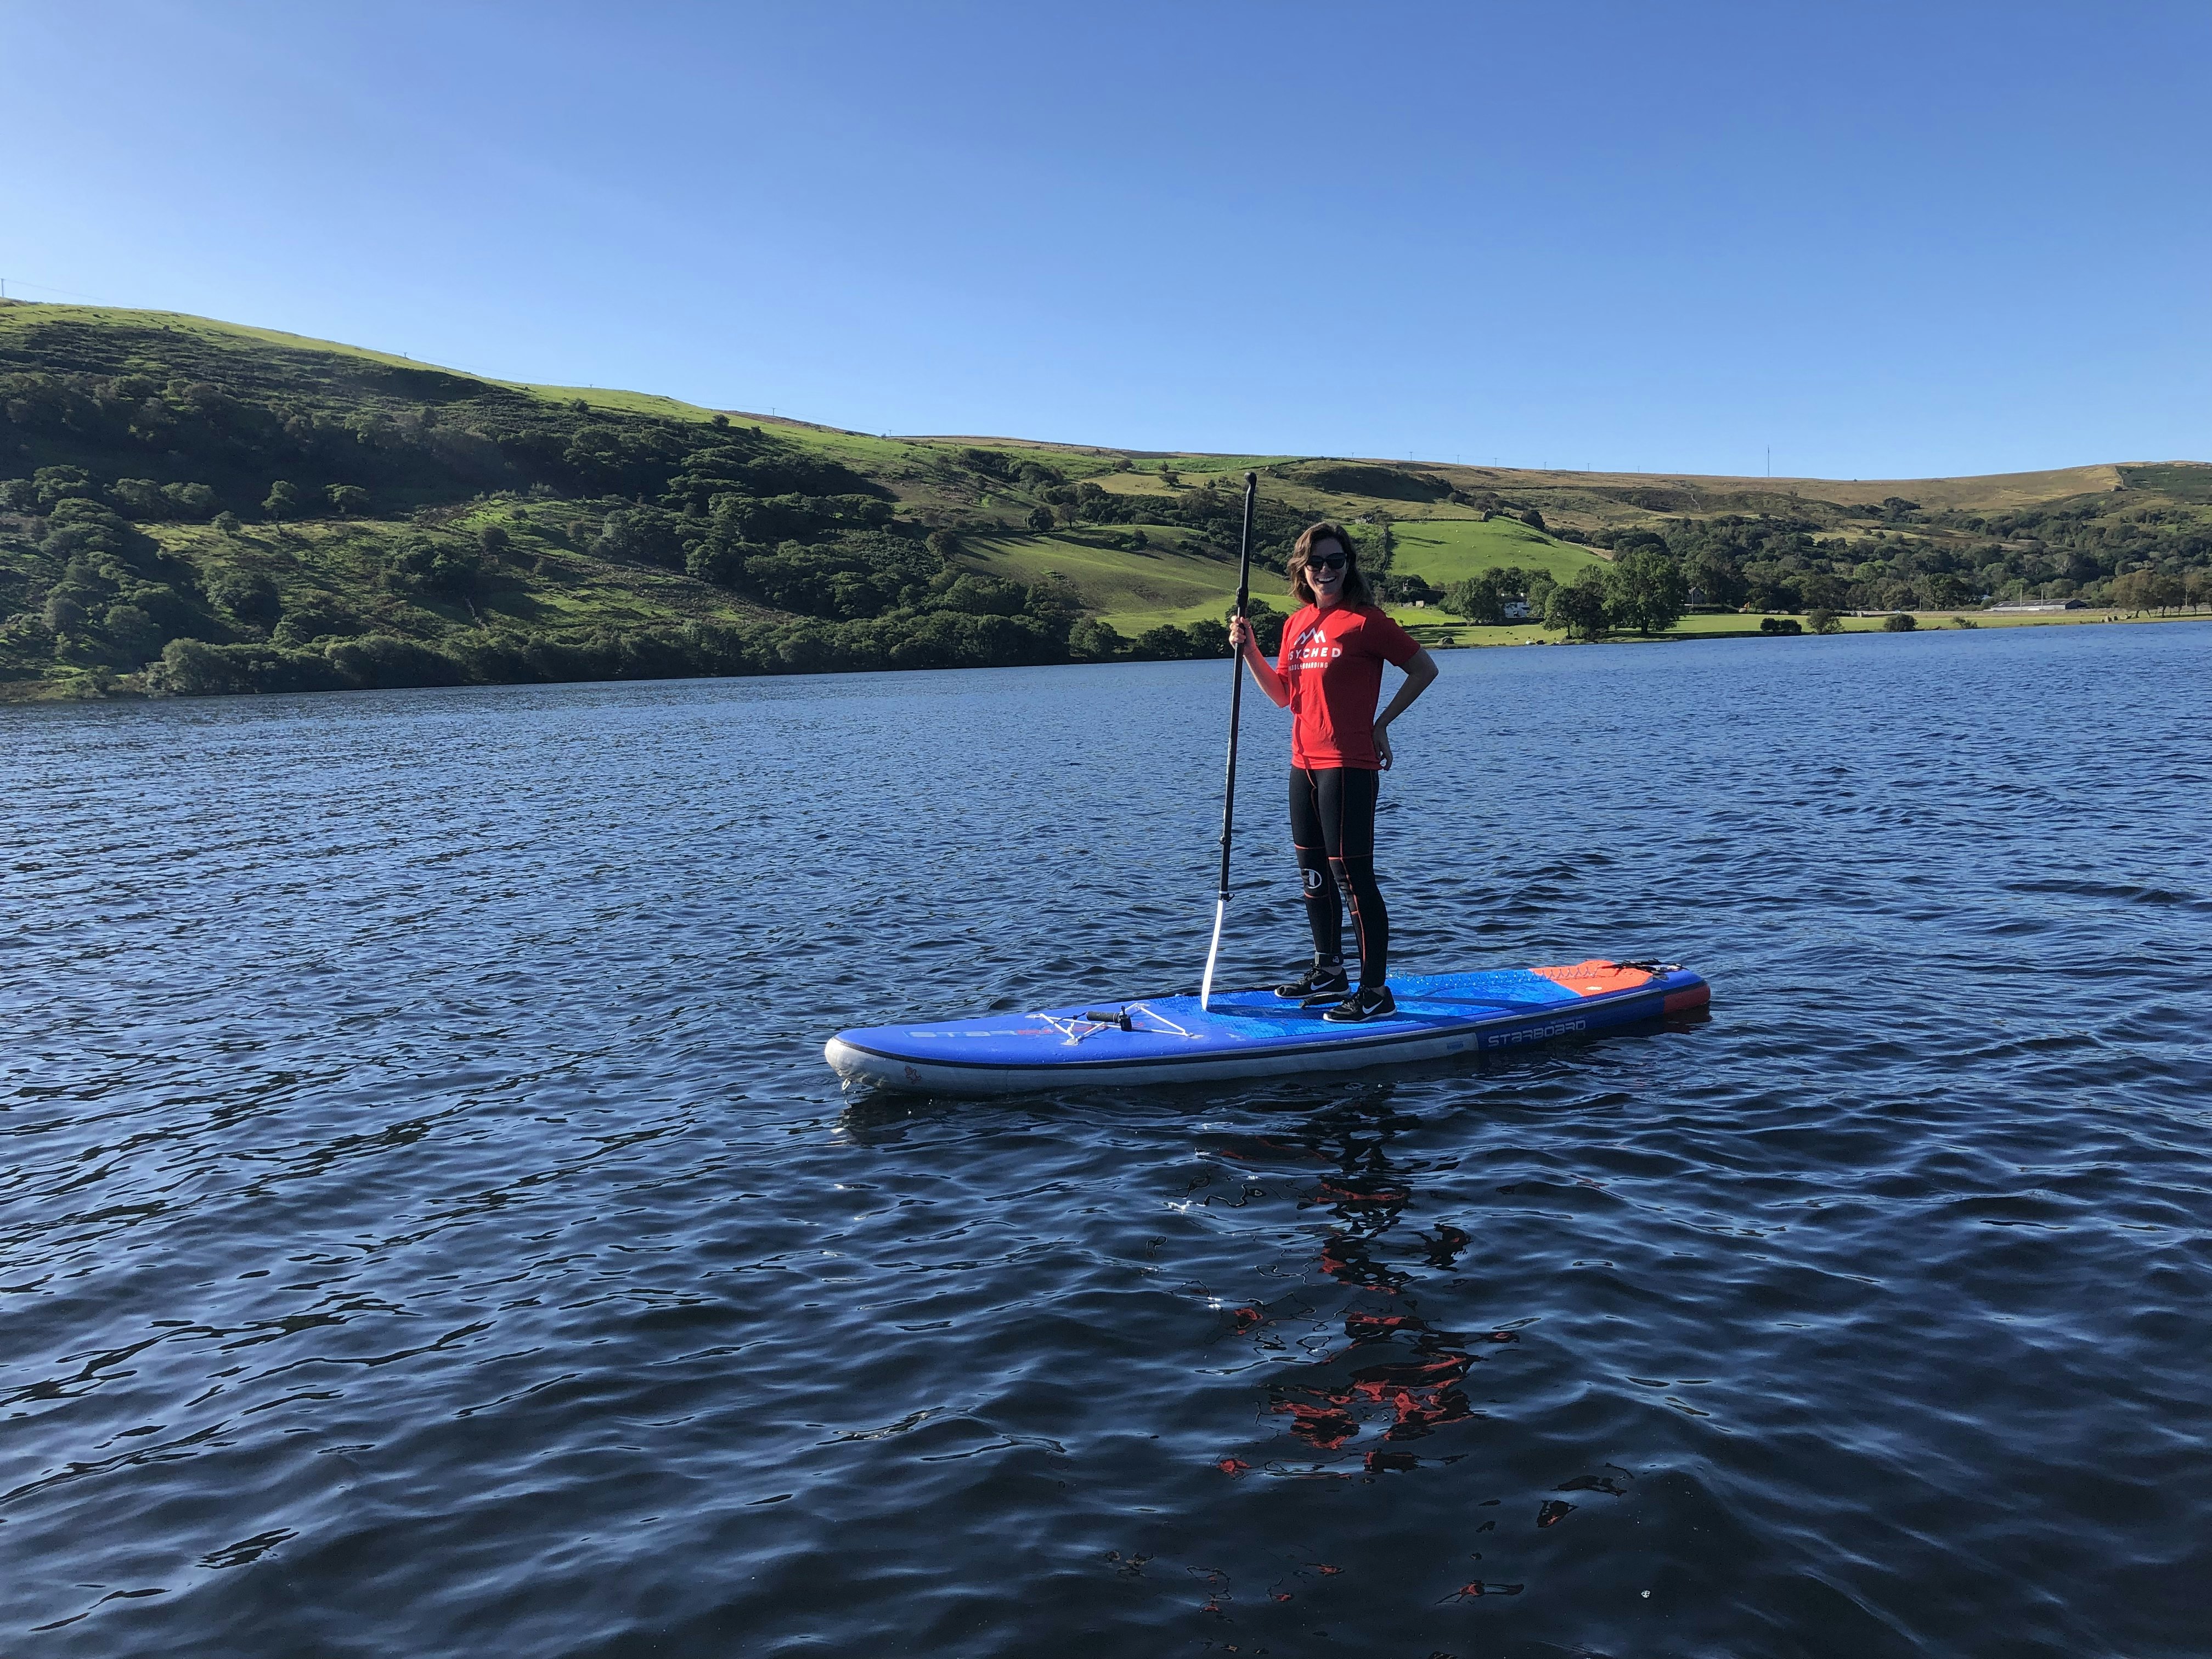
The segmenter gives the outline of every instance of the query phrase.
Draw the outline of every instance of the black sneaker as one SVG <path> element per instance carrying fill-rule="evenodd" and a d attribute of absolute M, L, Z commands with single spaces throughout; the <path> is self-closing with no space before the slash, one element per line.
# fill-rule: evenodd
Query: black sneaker
<path fill-rule="evenodd" d="M 1337 1006 L 1328 1010 L 1323 1015 L 1325 1020 L 1340 1023 L 1357 1023 L 1394 1014 L 1396 1011 L 1395 999 L 1386 986 L 1370 988 L 1364 988 Z"/>
<path fill-rule="evenodd" d="M 1277 987 L 1274 994 L 1280 998 L 1310 1002 L 1340 998 L 1348 994 L 1350 986 L 1346 972 L 1341 966 L 1326 967 L 1316 964 L 1299 980 Z"/>

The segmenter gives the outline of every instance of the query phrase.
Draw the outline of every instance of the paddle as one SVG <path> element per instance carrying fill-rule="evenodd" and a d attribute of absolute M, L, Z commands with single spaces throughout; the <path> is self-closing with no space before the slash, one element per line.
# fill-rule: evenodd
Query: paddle
<path fill-rule="evenodd" d="M 1212 939 L 1202 980 L 1200 1003 L 1202 1011 L 1207 1010 L 1230 893 L 1230 871 L 1243 666 L 1240 649 L 1232 642 L 1232 695 L 1229 728 L 1218 896 Z M 1238 583 L 1233 616 L 1244 618 L 1249 600 L 1249 568 L 1256 486 L 1256 471 L 1248 471 L 1245 480 Z"/>

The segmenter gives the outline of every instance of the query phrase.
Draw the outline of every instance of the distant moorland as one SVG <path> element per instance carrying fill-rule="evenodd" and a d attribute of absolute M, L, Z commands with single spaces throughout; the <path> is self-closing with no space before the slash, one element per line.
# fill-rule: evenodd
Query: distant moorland
<path fill-rule="evenodd" d="M 1312 457 L 1164 454 L 979 437 L 878 437 L 624 392 L 492 381 L 373 351 L 174 314 L 0 301 L 0 698 L 245 691 L 1159 659 L 1224 653 L 1245 469 L 1261 472 L 1255 592 L 1279 625 L 1282 564 L 1299 529 L 1324 516 L 1348 523 L 1385 605 L 1431 644 L 1912 626 L 1914 616 L 1974 626 L 2017 615 L 1988 608 L 2041 601 L 2142 615 L 2212 605 L 2212 465 L 2116 464 L 1989 477 L 1850 482 L 1571 473 Z"/>

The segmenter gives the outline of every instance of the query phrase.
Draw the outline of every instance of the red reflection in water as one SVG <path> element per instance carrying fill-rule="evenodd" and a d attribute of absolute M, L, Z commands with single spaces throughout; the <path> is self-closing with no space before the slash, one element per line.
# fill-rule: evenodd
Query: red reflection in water
<path fill-rule="evenodd" d="M 1465 1334 L 1436 1328 L 1413 1306 L 1416 1279 L 1425 1273 L 1456 1268 L 1474 1242 L 1468 1230 L 1438 1219 L 1410 1238 L 1397 1227 L 1419 1197 L 1415 1178 L 1429 1164 L 1389 1156 L 1390 1142 L 1418 1121 L 1390 1109 L 1387 1089 L 1315 1119 L 1302 1139 L 1304 1157 L 1331 1166 L 1298 1200 L 1301 1209 L 1324 1208 L 1332 1218 L 1319 1241 L 1318 1270 L 1369 1304 L 1340 1313 L 1346 1347 L 1316 1354 L 1312 1364 L 1280 1377 L 1268 1390 L 1268 1412 L 1287 1420 L 1287 1432 L 1317 1454 L 1336 1457 L 1356 1452 L 1367 1474 L 1414 1470 L 1425 1462 L 1407 1443 L 1480 1416 L 1464 1389 L 1482 1346 L 1517 1340 L 1510 1331 Z M 1238 1335 L 1280 1331 L 1286 1308 L 1280 1303 L 1231 1310 L 1231 1327 Z M 1281 1162 L 1288 1148 L 1278 1142 L 1237 1152 L 1239 1160 Z"/>
<path fill-rule="evenodd" d="M 1462 1586 L 1455 1591 L 1442 1599 L 1442 1602 L 1458 1602 L 1487 1595 L 1518 1595 L 1526 1587 L 1521 1583 L 1486 1583 L 1480 1581 L 1474 1581 Z"/>
<path fill-rule="evenodd" d="M 1438 1224 L 1435 1238 L 1423 1241 L 1429 1246 L 1425 1260 L 1426 1265 L 1447 1268 L 1456 1265 L 1458 1256 L 1471 1243 L 1470 1236 L 1463 1231 L 1449 1224 Z"/>
<path fill-rule="evenodd" d="M 1414 1351 L 1401 1359 L 1386 1359 L 1353 1368 L 1343 1382 L 1331 1385 L 1277 1385 L 1270 1402 L 1270 1412 L 1291 1417 L 1291 1431 L 1319 1450 L 1335 1452 L 1361 1431 L 1364 1418 L 1387 1409 L 1390 1419 L 1381 1437 L 1388 1442 L 1419 1438 L 1444 1425 L 1468 1419 L 1476 1414 L 1460 1386 L 1477 1357 L 1465 1351 L 1462 1338 L 1433 1330 L 1419 1316 L 1409 1314 L 1379 1315 L 1355 1312 L 1346 1316 L 1345 1331 L 1355 1346 L 1370 1346 L 1410 1336 Z M 1419 1461 L 1409 1454 L 1376 1449 L 1366 1455 L 1369 1470 L 1416 1468 Z"/>

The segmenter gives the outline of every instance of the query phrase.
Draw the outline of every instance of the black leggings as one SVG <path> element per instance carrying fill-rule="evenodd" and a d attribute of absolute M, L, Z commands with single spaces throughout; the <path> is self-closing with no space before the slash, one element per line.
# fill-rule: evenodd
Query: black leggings
<path fill-rule="evenodd" d="M 1350 907 L 1360 963 L 1359 985 L 1369 989 L 1385 984 L 1389 921 L 1374 873 L 1373 842 L 1380 774 L 1376 770 L 1347 768 L 1308 769 L 1293 767 L 1289 787 L 1291 823 L 1316 957 L 1324 963 L 1340 960 L 1343 952 L 1341 896 Z"/>

